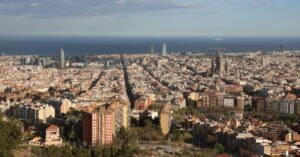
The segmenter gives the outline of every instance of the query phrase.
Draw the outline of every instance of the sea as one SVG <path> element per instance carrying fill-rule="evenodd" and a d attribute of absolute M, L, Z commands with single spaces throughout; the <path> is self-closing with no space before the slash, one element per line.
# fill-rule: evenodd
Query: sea
<path fill-rule="evenodd" d="M 182 52 L 180 53 L 192 52 L 193 54 L 202 53 L 215 53 L 221 49 L 226 53 L 231 53 L 252 52 L 256 51 L 269 52 L 281 50 L 300 50 L 300 37 L 244 37 L 226 37 L 222 38 L 208 37 L 173 37 L 165 38 L 143 37 L 69 37 L 53 37 L 55 36 L 47 37 L 22 37 L 15 36 L 11 37 L 0 37 L 0 54 L 3 53 L 10 55 L 29 55 L 52 56 L 58 56 L 60 48 L 64 48 L 65 54 L 67 56 L 80 56 L 100 54 L 130 54 L 149 53 L 151 45 L 154 45 L 155 51 L 157 53 L 161 53 L 163 43 L 167 43 L 167 49 L 168 53 L 175 53 Z"/>

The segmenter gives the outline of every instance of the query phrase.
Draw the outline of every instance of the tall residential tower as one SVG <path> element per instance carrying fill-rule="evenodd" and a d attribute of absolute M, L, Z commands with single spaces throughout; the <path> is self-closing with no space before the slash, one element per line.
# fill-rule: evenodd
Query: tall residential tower
<path fill-rule="evenodd" d="M 222 76 L 224 71 L 224 62 L 223 53 L 218 53 L 216 60 L 216 70 L 218 75 Z"/>
<path fill-rule="evenodd" d="M 167 47 L 166 43 L 163 43 L 162 50 L 162 54 L 163 56 L 167 55 Z"/>
<path fill-rule="evenodd" d="M 113 143 L 113 137 L 119 132 L 122 127 L 126 129 L 128 129 L 129 125 L 129 117 L 128 115 L 129 111 L 128 104 L 120 102 L 115 102 L 111 104 L 106 103 L 102 105 L 97 109 L 89 113 L 87 113 L 83 116 L 82 123 L 83 129 L 82 131 L 83 135 L 82 137 L 84 142 L 85 142 L 89 145 L 95 146 L 100 145 L 109 145 Z"/>
<path fill-rule="evenodd" d="M 61 48 L 59 58 L 59 67 L 60 69 L 64 69 L 65 67 L 65 61 L 64 50 L 65 49 Z"/>

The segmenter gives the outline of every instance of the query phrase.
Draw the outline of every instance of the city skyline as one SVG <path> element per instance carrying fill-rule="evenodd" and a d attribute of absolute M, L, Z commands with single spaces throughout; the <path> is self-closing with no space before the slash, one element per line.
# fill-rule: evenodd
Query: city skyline
<path fill-rule="evenodd" d="M 274 37 L 272 36 L 296 37 L 300 37 L 300 30 L 296 28 L 300 22 L 297 16 L 300 13 L 297 7 L 300 2 L 295 0 L 288 0 L 284 1 L 276 0 L 227 0 L 229 1 L 217 0 L 210 1 L 204 0 L 188 0 L 183 2 L 176 0 L 117 0 L 109 1 L 107 0 L 82 2 L 78 0 L 57 0 L 53 1 L 47 0 L 41 2 L 30 0 L 25 2 L 2 0 L 0 3 L 0 19 L 2 22 L 0 29 L 0 35 L 51 35 L 64 36 L 68 35 L 89 36 L 138 36 L 162 37 L 183 36 L 214 36 L 218 37 L 235 36 L 249 36 L 253 37 L 260 36 Z"/>
<path fill-rule="evenodd" d="M 84 0 L 0 0 L 0 157 L 155 157 L 229 157 L 280 156 L 293 157 L 300 156 L 300 37 L 299 0 Z"/>

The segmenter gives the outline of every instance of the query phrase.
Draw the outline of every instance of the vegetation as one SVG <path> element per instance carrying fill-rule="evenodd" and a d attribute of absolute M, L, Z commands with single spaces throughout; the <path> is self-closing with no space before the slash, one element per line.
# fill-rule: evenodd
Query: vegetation
<path fill-rule="evenodd" d="M 66 113 L 61 115 L 61 118 L 66 119 L 81 119 L 81 118 L 85 112 L 84 111 L 80 111 L 71 109 L 71 110 Z"/>
<path fill-rule="evenodd" d="M 137 124 L 126 131 L 123 127 L 114 139 L 114 144 L 110 145 L 95 147 L 83 147 L 82 143 L 80 143 L 81 129 L 79 119 L 73 117 L 81 117 L 83 113 L 76 111 L 72 111 L 61 116 L 64 119 L 72 119 L 67 121 L 62 129 L 62 135 L 67 141 L 64 147 L 59 147 L 52 146 L 46 147 L 30 147 L 30 151 L 35 155 L 41 157 L 112 157 L 110 156 L 119 157 L 129 157 L 142 154 L 138 146 L 139 142 L 162 142 L 166 140 L 166 137 L 162 135 L 159 123 L 159 119 L 154 119 L 148 118 L 142 119 L 136 123 Z M 0 120 L 0 157 L 11 157 L 12 155 L 11 150 L 16 148 L 21 142 L 21 123 L 18 121 L 13 121 L 11 120 L 6 122 Z M 175 129 L 170 134 L 170 138 L 172 142 L 176 142 L 181 145 L 185 143 L 193 143 L 193 137 L 189 131 Z M 220 153 L 224 151 L 223 145 L 215 144 L 215 139 L 212 140 L 208 137 L 206 142 L 209 143 L 210 147 L 209 155 Z M 201 110 L 190 108 L 184 108 L 177 111 L 176 114 L 184 116 L 190 112 L 199 116 L 203 115 Z M 203 156 L 202 151 L 184 151 L 182 155 L 187 156 Z M 28 121 L 26 125 L 30 126 L 36 125 L 32 122 Z M 38 126 L 38 128 L 43 128 L 42 126 Z"/>
<path fill-rule="evenodd" d="M 184 149 L 181 156 L 188 157 L 213 157 L 217 155 L 216 151 L 213 149 L 207 148 L 205 148 L 200 151 L 195 151 L 187 149 Z"/>
<path fill-rule="evenodd" d="M 185 115 L 190 114 L 198 116 L 202 116 L 205 114 L 203 114 L 204 112 L 200 109 L 195 108 L 191 106 L 190 106 L 180 109 L 177 110 L 173 113 L 178 114 Z"/>
<path fill-rule="evenodd" d="M 170 134 L 171 140 L 174 141 L 175 141 L 181 144 L 184 143 L 188 143 L 192 142 L 193 138 L 192 134 L 189 132 L 185 130 L 176 130 Z"/>
<path fill-rule="evenodd" d="M 34 147 L 32 148 L 32 152 L 36 155 L 40 157 L 113 157 L 130 157 L 132 156 L 139 151 L 138 146 L 137 137 L 136 133 L 135 133 L 131 131 L 126 131 L 123 127 L 115 138 L 115 144 L 111 145 L 95 147 L 90 147 L 86 148 L 80 147 L 75 147 L 70 145 L 66 145 L 63 147 L 56 147 L 52 146 L 48 147 Z"/>
<path fill-rule="evenodd" d="M 0 156 L 3 157 L 11 157 L 12 155 L 11 150 L 15 148 L 21 141 L 21 127 L 20 122 L 15 120 L 13 121 L 2 121 L 2 114 L 0 114 Z"/>
<path fill-rule="evenodd" d="M 136 135 L 138 140 L 141 141 L 147 142 L 152 141 L 160 141 L 164 140 L 164 136 L 162 135 L 160 131 L 154 129 L 149 127 L 133 127 L 129 129 L 129 132 Z"/>
<path fill-rule="evenodd" d="M 224 152 L 224 148 L 222 144 L 218 143 L 216 143 L 214 147 L 214 150 L 219 154 L 223 153 Z"/>
<path fill-rule="evenodd" d="M 215 144 L 216 140 L 214 136 L 215 135 L 212 135 L 208 134 L 205 139 L 205 143 L 209 146 L 211 147 Z"/>
<path fill-rule="evenodd" d="M 91 153 L 88 150 L 88 149 L 73 147 L 72 147 L 68 145 L 67 146 L 61 147 L 49 146 L 51 147 L 32 147 L 32 154 L 33 152 L 36 156 L 43 157 L 79 157 L 89 157 Z"/>

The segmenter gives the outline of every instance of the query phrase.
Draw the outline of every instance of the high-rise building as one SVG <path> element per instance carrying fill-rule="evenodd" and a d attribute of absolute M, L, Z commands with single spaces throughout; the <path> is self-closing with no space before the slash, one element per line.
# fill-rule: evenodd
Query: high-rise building
<path fill-rule="evenodd" d="M 212 66 L 211 71 L 211 76 L 213 76 L 216 70 L 216 62 L 213 58 L 211 62 L 211 68 Z"/>
<path fill-rule="evenodd" d="M 65 59 L 64 50 L 62 47 L 60 51 L 59 62 L 59 67 L 60 69 L 64 69 L 65 67 Z"/>
<path fill-rule="evenodd" d="M 285 114 L 294 114 L 295 112 L 295 106 L 296 98 L 297 98 L 295 94 L 294 94 L 288 93 L 290 94 L 287 94 L 285 98 L 280 101 L 279 108 L 279 112 Z"/>
<path fill-rule="evenodd" d="M 160 113 L 160 124 L 161 130 L 164 135 L 167 135 L 170 131 L 171 127 L 172 113 L 172 108 L 170 104 L 167 104 Z"/>
<path fill-rule="evenodd" d="M 162 55 L 165 55 L 163 56 L 167 55 L 167 47 L 166 43 L 163 43 L 162 50 Z"/>
<path fill-rule="evenodd" d="M 21 65 L 26 65 L 30 64 L 31 60 L 31 58 L 29 57 L 22 57 L 21 60 Z"/>
<path fill-rule="evenodd" d="M 155 48 L 154 44 L 151 44 L 150 49 L 150 54 L 154 54 L 155 52 Z"/>
<path fill-rule="evenodd" d="M 222 76 L 224 71 L 224 62 L 223 53 L 218 53 L 216 60 L 216 71 L 218 75 Z"/>
<path fill-rule="evenodd" d="M 128 112 L 129 112 L 128 105 L 130 104 L 124 104 L 117 102 L 116 103 L 108 104 L 104 104 L 94 111 L 85 115 L 82 120 L 83 124 L 83 141 L 90 145 L 96 146 L 97 145 L 109 145 L 113 143 L 113 138 L 120 129 L 122 127 L 126 128 L 127 129 L 129 125 Z"/>
<path fill-rule="evenodd" d="M 38 61 L 38 65 L 45 67 L 47 66 L 47 62 L 46 58 L 39 58 Z"/>

